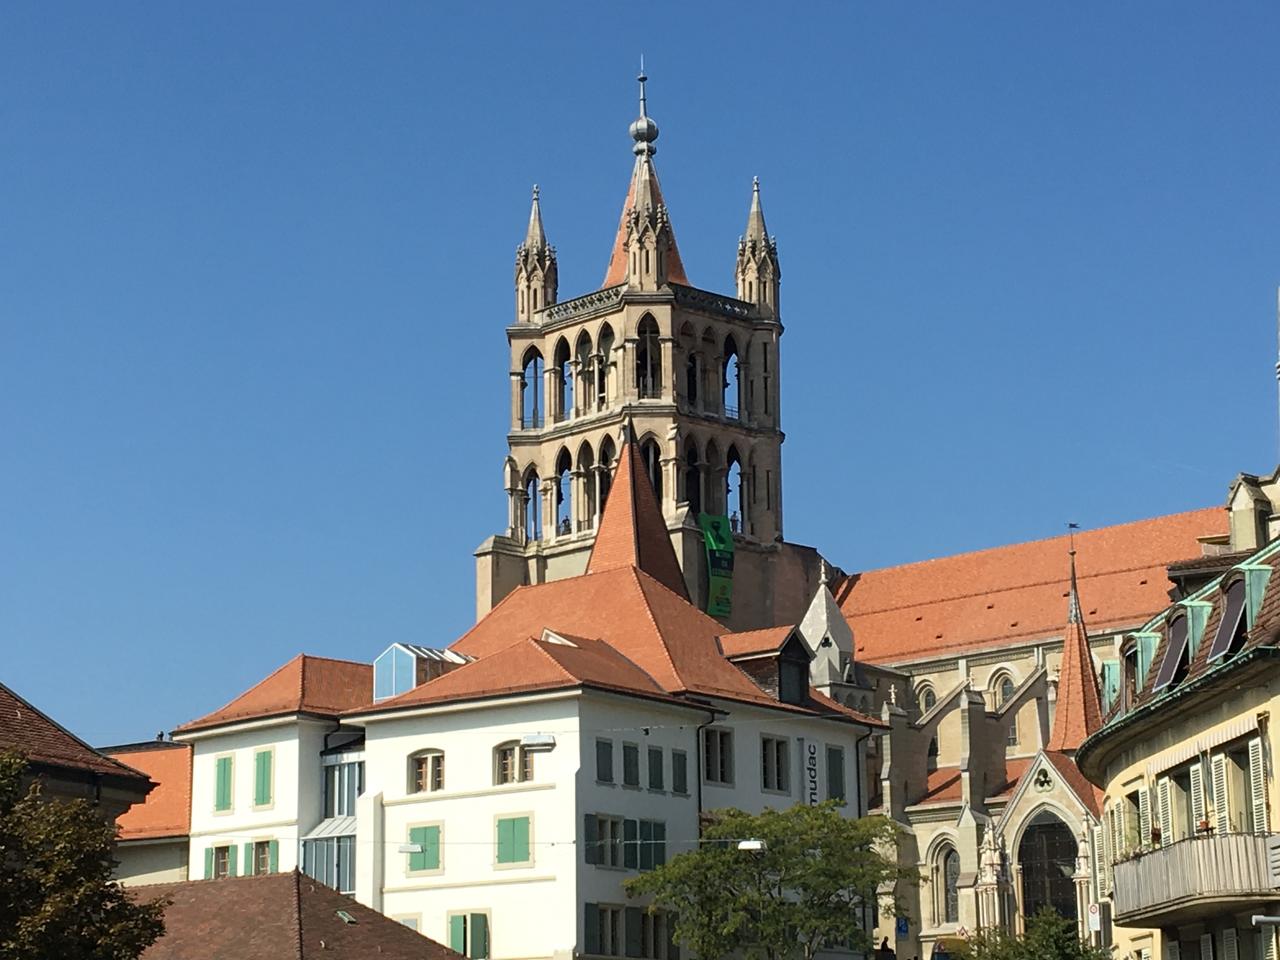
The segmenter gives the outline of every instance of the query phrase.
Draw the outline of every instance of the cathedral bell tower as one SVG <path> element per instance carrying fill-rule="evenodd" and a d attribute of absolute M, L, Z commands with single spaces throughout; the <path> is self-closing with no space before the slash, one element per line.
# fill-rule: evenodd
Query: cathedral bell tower
<path fill-rule="evenodd" d="M 477 549 L 477 613 L 482 615 L 515 587 L 584 574 L 628 423 L 667 525 L 691 598 L 705 608 L 708 589 L 706 546 L 698 522 L 700 514 L 727 517 L 734 534 L 733 614 L 721 616 L 737 630 L 801 617 L 820 575 L 815 551 L 783 543 L 779 358 L 779 271 L 776 242 L 765 231 L 758 180 L 753 186 L 746 234 L 738 241 L 735 298 L 695 288 L 688 278 L 654 164 L 659 125 L 648 115 L 645 75 L 640 74 L 639 115 L 629 128 L 634 158 L 630 182 L 603 282 L 598 290 L 558 303 L 556 253 L 546 239 L 537 187 L 525 240 L 518 248 L 515 275 L 515 320 L 506 330 L 510 351 L 510 417 L 503 485 L 507 499 L 507 526 Z M 774 584 L 786 581 L 796 599 L 775 597 Z"/>

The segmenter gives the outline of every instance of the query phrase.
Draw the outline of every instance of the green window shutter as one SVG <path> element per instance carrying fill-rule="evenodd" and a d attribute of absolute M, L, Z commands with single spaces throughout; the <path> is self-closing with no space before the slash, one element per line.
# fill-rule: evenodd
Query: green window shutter
<path fill-rule="evenodd" d="M 204 852 L 204 879 L 212 879 L 213 875 L 214 859 L 214 851 L 212 847 L 207 847 Z"/>
<path fill-rule="evenodd" d="M 246 842 L 243 846 L 244 875 L 249 876 L 255 873 L 256 864 L 254 854 L 254 842 Z"/>
<path fill-rule="evenodd" d="M 687 755 L 680 751 L 673 751 L 672 758 L 672 788 L 674 792 L 684 794 L 688 792 L 687 769 Z"/>
<path fill-rule="evenodd" d="M 428 870 L 427 839 L 427 827 L 414 827 L 409 829 L 409 843 L 420 845 L 420 852 L 409 853 L 408 868 L 410 872 Z"/>
<path fill-rule="evenodd" d="M 279 845 L 277 840 L 270 840 L 268 849 L 269 855 L 269 861 L 268 868 L 271 873 L 275 873 L 279 871 L 278 861 L 279 863 Z"/>
<path fill-rule="evenodd" d="M 496 823 L 496 843 L 497 851 L 496 858 L 498 863 L 506 863 L 511 861 L 511 836 L 510 821 L 506 819 L 499 819 Z"/>
<path fill-rule="evenodd" d="M 514 862 L 527 862 L 531 859 L 529 843 L 530 837 L 530 821 L 528 817 L 521 817 L 513 820 L 513 850 Z"/>
<path fill-rule="evenodd" d="M 654 864 L 653 859 L 653 825 L 651 821 L 642 820 L 638 822 L 639 850 L 638 865 L 640 870 L 651 870 Z"/>
<path fill-rule="evenodd" d="M 624 857 L 624 867 L 634 869 L 638 866 L 637 847 L 637 820 L 627 819 L 623 823 Z"/>
<path fill-rule="evenodd" d="M 216 760 L 216 775 L 215 810 L 222 812 L 231 808 L 231 771 L 232 757 L 221 757 Z"/>
<path fill-rule="evenodd" d="M 653 822 L 653 839 L 654 849 L 653 862 L 655 867 L 665 865 L 666 861 L 666 849 L 665 822 Z"/>
<path fill-rule="evenodd" d="M 426 828 L 425 858 L 426 862 L 426 869 L 435 870 L 440 868 L 441 830 L 440 826 L 431 826 Z"/>
<path fill-rule="evenodd" d="M 680 960 L 680 953 L 679 946 L 675 938 L 675 930 L 677 923 L 677 916 L 673 913 L 665 913 L 667 940 L 667 960 Z"/>
<path fill-rule="evenodd" d="M 663 750 L 659 747 L 649 747 L 648 752 L 648 788 L 654 790 L 664 790 Z"/>
<path fill-rule="evenodd" d="M 272 752 L 263 750 L 255 754 L 255 805 L 262 806 L 272 803 Z"/>
<path fill-rule="evenodd" d="M 598 956 L 601 950 L 600 935 L 600 913 L 598 905 L 594 903 L 586 903 L 584 909 L 584 953 Z"/>
<path fill-rule="evenodd" d="M 624 912 L 625 940 L 625 956 L 632 958 L 638 958 L 642 956 L 642 912 L 640 908 L 634 907 L 627 907 Z"/>
<path fill-rule="evenodd" d="M 613 748 L 612 741 L 606 740 L 596 740 L 597 780 L 603 782 L 612 783 L 614 779 L 613 770 Z"/>
<path fill-rule="evenodd" d="M 838 746 L 827 746 L 827 799 L 843 800 L 846 798 L 846 783 L 844 767 L 844 749 Z"/>
<path fill-rule="evenodd" d="M 466 917 L 462 915 L 449 916 L 449 945 L 451 949 L 458 953 L 466 955 Z"/>
<path fill-rule="evenodd" d="M 584 853 L 585 863 L 589 865 L 598 865 L 601 861 L 601 853 L 599 839 L 598 821 L 595 815 L 587 814 L 584 818 Z"/>
<path fill-rule="evenodd" d="M 637 745 L 631 744 L 623 744 L 623 782 L 625 786 L 639 786 L 640 782 L 639 763 L 639 749 Z"/>
<path fill-rule="evenodd" d="M 470 939 L 468 956 L 474 960 L 483 960 L 489 956 L 488 918 L 486 914 L 476 913 L 470 915 Z"/>
<path fill-rule="evenodd" d="M 227 846 L 228 862 L 228 876 L 235 877 L 238 875 L 237 870 L 237 851 L 235 845 L 234 844 Z"/>

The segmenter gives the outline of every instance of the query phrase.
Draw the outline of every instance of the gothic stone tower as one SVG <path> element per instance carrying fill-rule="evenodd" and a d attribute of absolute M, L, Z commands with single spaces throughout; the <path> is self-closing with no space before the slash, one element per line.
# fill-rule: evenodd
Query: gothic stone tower
<path fill-rule="evenodd" d="M 653 162 L 658 126 L 647 114 L 643 73 L 640 79 L 640 116 L 629 127 L 636 161 L 602 288 L 584 296 L 557 303 L 557 255 L 546 239 L 536 186 L 526 239 L 517 249 L 515 323 L 509 327 L 511 414 L 504 482 L 508 503 L 507 529 L 477 549 L 477 614 L 482 615 L 516 586 L 579 575 L 585 570 L 625 429 L 633 430 L 694 602 L 705 607 L 707 580 L 705 549 L 697 521 L 699 513 L 728 515 L 735 530 L 734 600 L 728 622 L 735 630 L 794 621 L 802 615 L 820 574 L 816 551 L 783 542 L 779 352 L 779 265 L 775 240 L 767 235 L 757 181 L 754 185 L 746 232 L 737 245 L 737 297 L 712 294 L 689 284 Z"/>

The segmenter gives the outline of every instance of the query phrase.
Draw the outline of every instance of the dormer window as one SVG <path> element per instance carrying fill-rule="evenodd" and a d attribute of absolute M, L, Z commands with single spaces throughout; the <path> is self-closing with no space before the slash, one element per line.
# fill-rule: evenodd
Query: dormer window
<path fill-rule="evenodd" d="M 408 691 L 415 685 L 416 663 L 415 657 L 407 650 L 397 644 L 384 651 L 374 662 L 374 702 L 393 697 Z"/>
<path fill-rule="evenodd" d="M 779 661 L 779 699 L 781 703 L 796 704 L 803 704 L 806 699 L 809 672 L 807 664 L 785 659 Z"/>
<path fill-rule="evenodd" d="M 1166 650 L 1154 688 L 1159 691 L 1175 686 L 1185 678 L 1189 666 L 1188 645 L 1188 620 L 1185 614 L 1179 613 L 1169 624 L 1167 636 Z"/>
<path fill-rule="evenodd" d="M 1222 604 L 1223 613 L 1208 656 L 1212 660 L 1228 655 L 1234 655 L 1243 644 L 1246 634 L 1246 620 L 1245 616 L 1246 598 L 1246 580 L 1241 577 L 1233 581 L 1226 589 Z"/>
<path fill-rule="evenodd" d="M 1135 643 L 1123 652 L 1122 695 L 1122 709 L 1127 710 L 1133 707 L 1136 701 L 1139 683 L 1138 676 L 1138 662 L 1137 647 Z"/>

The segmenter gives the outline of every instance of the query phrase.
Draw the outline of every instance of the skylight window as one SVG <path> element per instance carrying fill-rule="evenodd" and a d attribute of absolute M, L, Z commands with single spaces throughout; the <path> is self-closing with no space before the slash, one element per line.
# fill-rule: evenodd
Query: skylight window
<path fill-rule="evenodd" d="M 374 702 L 387 699 L 406 692 L 414 687 L 416 676 L 416 658 L 408 651 L 397 644 L 392 646 L 382 653 L 374 662 Z"/>
<path fill-rule="evenodd" d="M 1186 616 L 1180 614 L 1170 623 L 1166 650 L 1154 688 L 1157 692 L 1164 689 L 1185 677 L 1188 664 L 1188 622 Z"/>
<path fill-rule="evenodd" d="M 1243 635 L 1244 617 L 1246 602 L 1246 583 L 1243 577 L 1232 582 L 1227 589 L 1223 604 L 1223 614 L 1209 654 L 1209 660 L 1220 658 L 1231 650 L 1238 635 Z"/>

